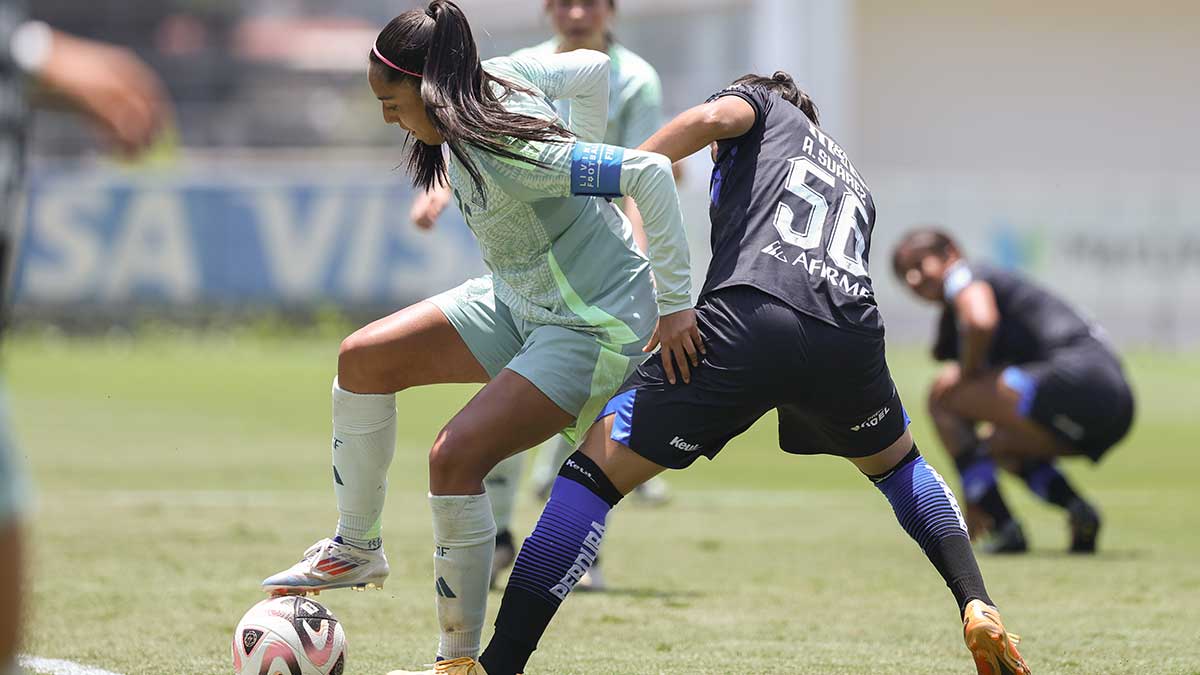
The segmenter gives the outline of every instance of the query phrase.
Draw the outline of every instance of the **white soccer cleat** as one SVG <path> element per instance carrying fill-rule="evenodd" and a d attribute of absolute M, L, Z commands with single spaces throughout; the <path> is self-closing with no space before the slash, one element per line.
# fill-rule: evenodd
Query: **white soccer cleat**
<path fill-rule="evenodd" d="M 272 595 L 298 595 L 317 594 L 322 591 L 343 588 L 362 590 L 369 588 L 381 588 L 389 573 L 389 567 L 382 548 L 373 550 L 363 549 L 328 538 L 319 541 L 307 549 L 301 560 L 291 567 L 267 578 L 262 583 L 263 590 Z"/>
<path fill-rule="evenodd" d="M 655 476 L 649 480 L 635 487 L 632 494 L 636 501 L 645 505 L 655 507 L 664 505 L 670 502 L 672 495 L 666 480 L 661 476 Z"/>
<path fill-rule="evenodd" d="M 608 588 L 607 583 L 600 566 L 598 558 L 583 575 L 574 589 L 583 592 L 604 592 Z"/>

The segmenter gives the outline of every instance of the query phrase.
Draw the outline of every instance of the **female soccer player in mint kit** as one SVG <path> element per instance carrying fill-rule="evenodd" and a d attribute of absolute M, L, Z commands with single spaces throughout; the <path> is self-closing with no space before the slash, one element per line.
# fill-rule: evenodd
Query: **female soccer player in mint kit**
<path fill-rule="evenodd" d="M 651 65 L 616 39 L 611 28 L 617 9 L 615 0 L 545 0 L 543 8 L 556 34 L 543 43 L 516 51 L 514 57 L 545 56 L 585 49 L 606 53 L 611 59 L 607 126 L 603 137 L 606 144 L 630 148 L 637 147 L 662 125 L 662 94 L 659 76 Z M 486 482 L 498 528 L 496 553 L 493 563 L 493 579 L 515 559 L 516 545 L 510 527 L 521 483 L 526 454 L 522 453 L 500 463 L 489 475 Z M 562 463 L 575 447 L 565 438 L 559 435 L 541 446 L 537 453 L 532 475 L 536 492 L 545 498 Z M 412 208 L 412 219 L 419 228 L 430 229 L 451 199 L 449 187 L 435 188 L 417 195 Z M 647 247 L 641 215 L 634 200 L 627 197 L 618 201 L 632 225 L 635 239 L 643 252 Z M 647 503 L 658 504 L 668 499 L 665 479 L 657 478 L 639 487 L 634 496 Z M 606 583 L 597 562 L 578 586 L 581 590 L 603 590 Z M 572 102 L 568 99 L 560 99 L 554 103 L 562 119 L 570 118 Z"/>
<path fill-rule="evenodd" d="M 265 591 L 293 594 L 381 584 L 389 572 L 381 540 L 381 517 L 398 425 L 394 393 L 411 387 L 447 382 L 479 382 L 487 384 L 440 432 L 429 454 L 435 581 L 441 636 L 437 656 L 447 658 L 474 656 L 480 647 L 496 528 L 482 479 L 498 462 L 569 428 L 585 427 L 649 349 L 662 345 L 662 356 L 686 378 L 700 348 L 691 300 L 687 248 L 670 162 L 661 155 L 600 144 L 607 116 L 609 57 L 593 51 L 480 62 L 467 18 L 453 1 L 435 0 L 427 8 L 398 15 L 381 31 L 370 54 L 369 81 L 387 123 L 399 124 L 413 137 L 407 168 L 420 189 L 448 182 L 492 273 L 361 328 L 342 343 L 333 390 L 333 479 L 340 514 L 335 533 L 310 547 L 299 563 L 263 581 Z M 645 217 L 651 260 L 638 253 L 627 219 L 606 198 L 622 194 L 635 197 Z M 565 129 L 550 101 L 565 98 L 574 103 Z"/>

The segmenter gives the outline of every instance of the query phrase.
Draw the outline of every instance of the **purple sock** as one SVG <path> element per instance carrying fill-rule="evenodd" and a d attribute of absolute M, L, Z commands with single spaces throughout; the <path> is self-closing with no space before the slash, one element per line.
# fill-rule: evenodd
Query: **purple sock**
<path fill-rule="evenodd" d="M 1043 500 L 1064 508 L 1070 507 L 1079 497 L 1064 475 L 1058 470 L 1054 462 L 1035 461 L 1025 463 L 1021 468 L 1019 474 L 1031 491 Z"/>
<path fill-rule="evenodd" d="M 550 498 L 532 534 L 524 541 L 507 584 L 495 625 L 495 634 L 479 659 L 490 675 L 516 675 L 524 671 L 526 663 L 562 602 L 596 559 L 604 532 L 607 514 L 622 497 L 596 464 L 577 451 L 565 463 L 553 486 Z"/>
<path fill-rule="evenodd" d="M 525 541 L 508 581 L 508 588 L 524 590 L 555 606 L 562 601 L 595 560 L 605 529 L 605 521 L 611 506 L 582 484 L 561 476 L 556 479 L 550 498 L 534 531 Z"/>

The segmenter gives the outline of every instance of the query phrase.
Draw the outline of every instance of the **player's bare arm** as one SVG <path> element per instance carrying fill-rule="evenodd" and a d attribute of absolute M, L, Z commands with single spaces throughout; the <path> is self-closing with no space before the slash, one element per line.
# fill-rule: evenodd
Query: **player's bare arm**
<path fill-rule="evenodd" d="M 999 321 L 999 313 L 994 292 L 990 285 L 984 281 L 976 280 L 963 289 L 953 300 L 959 319 L 961 340 L 960 353 L 961 374 L 963 378 L 969 378 L 980 373 L 986 366 L 988 352 Z"/>
<path fill-rule="evenodd" d="M 438 185 L 427 191 L 418 193 L 415 197 L 410 212 L 410 218 L 415 226 L 422 230 L 432 230 L 438 218 L 452 198 L 452 192 L 450 187 L 446 185 Z"/>
<path fill-rule="evenodd" d="M 639 149 L 660 153 L 677 162 L 720 140 L 739 137 L 749 131 L 755 123 L 755 112 L 752 106 L 744 100 L 734 96 L 727 96 L 692 108 L 677 116 L 639 147 Z"/>
<path fill-rule="evenodd" d="M 94 120 L 121 152 L 129 156 L 143 151 L 154 142 L 161 130 L 169 123 L 171 112 L 162 84 L 146 65 L 127 49 L 77 37 L 57 30 L 50 30 L 48 58 L 35 76 L 36 81 L 50 93 Z"/>

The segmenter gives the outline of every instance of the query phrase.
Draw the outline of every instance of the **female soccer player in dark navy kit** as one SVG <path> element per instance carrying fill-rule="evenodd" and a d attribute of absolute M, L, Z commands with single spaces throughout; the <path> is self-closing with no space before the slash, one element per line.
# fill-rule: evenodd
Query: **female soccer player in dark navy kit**
<path fill-rule="evenodd" d="M 958 466 L 968 507 L 967 520 L 972 536 L 991 533 L 984 550 L 1000 553 L 1022 553 L 1028 548 L 1020 523 L 1011 515 L 997 488 L 995 469 L 997 464 L 1019 475 L 1037 496 L 1068 511 L 1071 534 L 1070 552 L 1094 553 L 1101 520 L 1094 507 L 1078 495 L 1054 463 L 1059 456 L 1082 455 L 1096 462 L 1127 434 L 1133 420 L 1134 400 L 1119 359 L 1092 323 L 1056 295 L 1017 274 L 966 260 L 957 244 L 945 232 L 926 228 L 907 235 L 894 251 L 893 270 L 919 298 L 944 307 L 933 352 L 936 359 L 957 361 L 945 367 L 932 384 L 929 407 L 940 438 Z M 977 427 L 981 421 L 990 423 L 991 435 L 981 439 Z"/>
<path fill-rule="evenodd" d="M 641 146 L 677 161 L 712 144 L 715 163 L 711 187 L 712 261 L 696 310 L 704 347 L 682 359 L 655 359 L 642 365 L 602 411 L 577 452 L 564 463 L 538 525 L 523 546 L 507 585 L 492 641 L 479 659 L 437 664 L 434 672 L 456 675 L 515 675 L 520 673 L 559 606 L 597 556 L 609 510 L 634 487 L 668 468 L 685 468 L 702 455 L 710 459 L 769 410 L 778 410 L 780 448 L 793 454 L 832 454 L 846 457 L 886 495 L 903 527 L 920 545 L 956 597 L 966 642 L 981 675 L 1029 674 L 985 588 L 956 501 L 943 480 L 920 456 L 884 356 L 883 325 L 866 268 L 875 211 L 869 189 L 840 146 L 819 128 L 816 107 L 786 73 L 766 77 L 748 75 L 672 121 Z"/>

